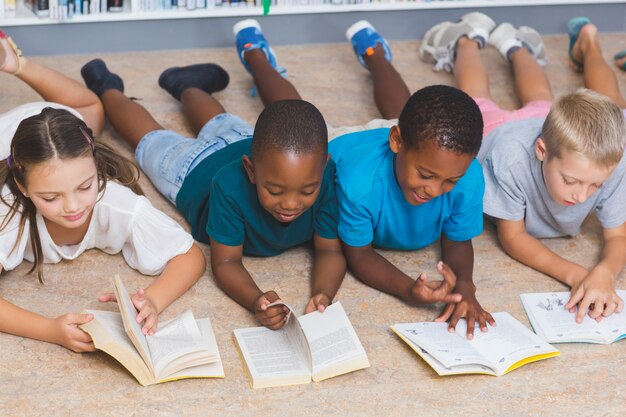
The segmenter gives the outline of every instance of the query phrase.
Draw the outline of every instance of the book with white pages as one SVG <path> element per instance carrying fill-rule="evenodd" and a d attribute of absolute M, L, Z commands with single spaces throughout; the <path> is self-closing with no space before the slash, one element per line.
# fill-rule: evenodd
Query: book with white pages
<path fill-rule="evenodd" d="M 323 313 L 316 311 L 297 318 L 289 306 L 288 320 L 280 330 L 272 330 L 265 327 L 246 328 L 234 330 L 234 337 L 253 388 L 260 388 L 310 383 L 312 379 L 315 382 L 371 366 L 366 354 L 340 302 L 336 302 L 326 308 Z"/>
<path fill-rule="evenodd" d="M 549 292 L 545 293 L 528 293 L 520 295 L 522 303 L 531 324 L 537 335 L 550 343 L 586 343 L 609 344 L 617 341 L 626 338 L 626 312 L 614 313 L 598 322 L 586 314 L 580 324 L 575 321 L 576 313 L 570 313 L 565 307 L 571 296 L 570 292 Z M 626 290 L 617 290 L 616 294 L 626 301 Z"/>
<path fill-rule="evenodd" d="M 423 322 L 395 324 L 391 326 L 392 330 L 405 342 L 441 376 L 460 374 L 484 374 L 500 376 L 529 363 L 559 355 L 560 352 L 541 339 L 507 312 L 492 313 L 497 325 L 493 327 L 488 325 L 488 332 L 482 332 L 477 325 L 473 339 L 468 340 L 466 336 L 467 322 L 463 319 L 459 321 L 454 332 L 448 332 L 448 323 L 440 322 Z"/>
<path fill-rule="evenodd" d="M 119 276 L 115 275 L 114 288 L 120 312 L 86 310 L 83 312 L 95 316 L 90 322 L 80 325 L 81 329 L 90 334 L 96 348 L 107 353 L 119 362 L 144 386 L 169 381 L 187 378 L 224 378 L 224 373 L 214 333 L 209 318 L 195 319 L 190 309 L 173 319 L 159 324 L 157 332 L 151 336 L 142 334 L 141 326 L 135 319 L 137 312 L 128 293 Z"/>

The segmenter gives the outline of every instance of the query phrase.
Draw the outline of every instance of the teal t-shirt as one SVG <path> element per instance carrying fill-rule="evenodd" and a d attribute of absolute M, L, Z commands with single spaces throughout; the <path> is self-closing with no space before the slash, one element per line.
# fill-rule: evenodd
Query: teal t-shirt
<path fill-rule="evenodd" d="M 186 177 L 177 196 L 176 203 L 178 209 L 190 224 L 193 237 L 199 241 L 208 243 L 210 238 L 224 245 L 233 246 L 243 245 L 243 254 L 249 256 L 274 256 L 292 247 L 309 241 L 315 233 L 321 237 L 329 239 L 337 238 L 338 211 L 334 180 L 335 172 L 335 165 L 331 160 L 327 165 L 318 197 L 314 205 L 295 220 L 287 224 L 281 223 L 263 208 L 259 202 L 255 185 L 250 183 L 241 160 L 242 155 L 250 155 L 251 138 L 227 146 L 204 159 Z"/>
<path fill-rule="evenodd" d="M 480 234 L 483 228 L 482 201 L 484 190 L 484 181 L 481 166 L 474 159 L 465 174 L 451 191 L 418 206 L 411 205 L 406 201 L 395 176 L 394 155 L 388 144 L 389 128 L 382 128 L 342 135 L 329 143 L 330 156 L 336 163 L 337 177 L 336 177 L 340 216 L 338 229 L 339 237 L 349 246 L 360 247 L 370 244 L 384 248 L 406 250 L 415 250 L 433 243 L 443 234 L 451 240 L 460 241 L 468 240 Z"/>

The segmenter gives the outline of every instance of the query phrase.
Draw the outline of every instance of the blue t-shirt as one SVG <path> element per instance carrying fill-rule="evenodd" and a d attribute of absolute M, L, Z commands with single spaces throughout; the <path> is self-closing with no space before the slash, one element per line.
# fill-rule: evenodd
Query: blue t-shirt
<path fill-rule="evenodd" d="M 256 187 L 249 180 L 240 157 L 248 155 L 250 151 L 251 138 L 229 145 L 207 157 L 191 171 L 185 179 L 177 196 L 176 203 L 178 209 L 190 224 L 193 237 L 202 242 L 209 243 L 209 237 L 222 244 L 230 246 L 243 245 L 243 254 L 249 256 L 274 256 L 292 247 L 309 241 L 315 233 L 323 238 L 332 239 L 337 238 L 337 226 L 338 212 L 334 181 L 335 171 L 335 164 L 330 160 L 325 170 L 319 195 L 314 205 L 292 222 L 286 224 L 278 221 L 262 207 L 258 199 Z"/>
<path fill-rule="evenodd" d="M 453 241 L 467 241 L 480 234 L 483 227 L 482 202 L 484 183 L 481 166 L 474 159 L 465 174 L 451 191 L 418 206 L 413 206 L 406 201 L 395 176 L 394 165 L 394 154 L 388 145 L 389 128 L 382 128 L 342 135 L 329 143 L 329 151 L 337 166 L 336 182 L 339 205 L 339 237 L 349 246 L 360 247 L 370 244 L 384 248 L 406 250 L 415 250 L 426 246 L 437 240 L 442 233 Z"/>

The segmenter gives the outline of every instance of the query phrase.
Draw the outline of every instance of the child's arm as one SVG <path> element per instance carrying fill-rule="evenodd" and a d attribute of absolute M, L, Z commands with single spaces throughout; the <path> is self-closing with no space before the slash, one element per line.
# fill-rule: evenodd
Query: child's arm
<path fill-rule="evenodd" d="M 537 239 L 527 233 L 523 220 L 515 221 L 511 221 L 498 219 L 496 223 L 498 236 L 500 242 L 504 249 L 511 257 L 524 264 L 538 271 L 553 277 L 571 287 L 575 286 L 588 275 L 588 271 L 583 267 L 575 263 L 568 261 L 555 253 L 548 248 Z"/>
<path fill-rule="evenodd" d="M 86 323 L 92 320 L 93 316 L 89 314 L 66 314 L 53 319 L 45 317 L 19 307 L 1 298 L 0 299 L 0 331 L 6 333 L 57 344 L 65 347 L 75 352 L 90 352 L 96 350 L 89 335 L 76 326 Z M 0 266 L 0 274 L 2 269 Z"/>
<path fill-rule="evenodd" d="M 333 300 L 342 282 L 346 272 L 346 262 L 342 252 L 341 245 L 338 239 L 329 239 L 323 238 L 315 234 L 313 240 L 315 252 L 315 256 L 312 274 L 312 296 L 305 309 L 305 314 L 315 311 L 323 312 Z"/>
<path fill-rule="evenodd" d="M 153 281 L 146 289 L 140 289 L 130 297 L 135 307 L 138 311 L 136 318 L 137 323 L 143 322 L 142 330 L 144 334 L 152 335 L 157 331 L 158 316 L 161 312 L 193 286 L 199 280 L 206 268 L 206 263 L 201 249 L 194 243 L 187 253 L 176 256 L 169 261 L 160 276 Z M 115 296 L 111 293 L 105 293 L 98 298 L 100 302 L 115 301 Z"/>
<path fill-rule="evenodd" d="M 459 319 L 464 317 L 467 321 L 467 339 L 473 338 L 475 322 L 478 321 L 480 327 L 483 332 L 487 331 L 487 322 L 493 326 L 495 325 L 495 321 L 491 315 L 481 307 L 475 296 L 476 288 L 473 282 L 473 270 L 474 256 L 472 242 L 471 240 L 461 241 L 454 241 L 442 235 L 440 240 L 441 248 L 442 260 L 447 263 L 457 276 L 457 280 L 455 288 L 455 292 L 461 294 L 462 298 L 460 302 L 447 305 L 442 313 L 435 321 L 445 321 L 450 319 L 449 326 L 450 331 L 454 330 Z"/>
<path fill-rule="evenodd" d="M 578 303 L 576 321 L 581 323 L 588 309 L 593 305 L 589 312 L 590 317 L 598 320 L 614 313 L 622 311 L 625 302 L 616 294 L 614 287 L 615 280 L 626 263 L 626 222 L 617 228 L 603 229 L 604 245 L 599 263 L 591 270 L 587 276 L 576 284 L 572 285 L 572 296 L 565 307 L 572 311 Z"/>
<path fill-rule="evenodd" d="M 211 266 L 215 281 L 222 290 L 241 305 L 254 312 L 258 320 L 265 326 L 274 330 L 281 328 L 284 324 L 288 309 L 283 306 L 268 307 L 269 304 L 280 299 L 274 291 L 262 292 L 242 264 L 243 246 L 228 246 L 211 239 Z"/>
<path fill-rule="evenodd" d="M 361 247 L 355 247 L 342 243 L 348 266 L 355 276 L 369 286 L 393 295 L 411 304 L 426 304 L 439 302 L 454 303 L 459 302 L 462 297 L 458 294 L 450 294 L 456 283 L 456 278 L 453 271 L 445 264 L 439 263 L 437 267 L 438 271 L 443 277 L 443 281 L 426 281 L 426 274 L 422 273 L 416 281 L 402 272 L 372 248 L 371 244 Z"/>

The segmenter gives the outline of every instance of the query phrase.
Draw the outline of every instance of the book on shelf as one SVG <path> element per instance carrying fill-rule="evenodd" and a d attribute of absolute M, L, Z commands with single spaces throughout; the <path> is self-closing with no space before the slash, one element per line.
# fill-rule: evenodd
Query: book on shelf
<path fill-rule="evenodd" d="M 323 313 L 316 311 L 297 318 L 290 307 L 286 324 L 280 330 L 271 330 L 265 327 L 246 328 L 234 330 L 234 338 L 253 388 L 259 388 L 310 383 L 312 379 L 316 382 L 371 366 L 368 358 L 353 327 L 340 302 L 336 302 L 328 307 Z"/>
<path fill-rule="evenodd" d="M 159 324 L 159 330 L 152 336 L 143 335 L 140 324 L 135 321 L 137 312 L 128 293 L 119 276 L 115 275 L 114 289 L 120 312 L 85 310 L 84 313 L 94 315 L 93 320 L 79 327 L 91 336 L 96 348 L 105 352 L 117 360 L 144 386 L 175 380 L 189 378 L 200 378 L 225 377 L 214 333 L 209 318 L 195 319 L 190 309 L 170 321 Z"/>
<path fill-rule="evenodd" d="M 467 323 L 464 319 L 459 321 L 454 332 L 448 332 L 448 323 L 438 322 L 423 322 L 395 324 L 390 328 L 441 376 L 460 374 L 484 374 L 500 376 L 529 363 L 559 355 L 559 351 L 540 338 L 505 311 L 491 314 L 498 325 L 494 327 L 488 325 L 488 331 L 483 333 L 477 325 L 473 339 L 468 340 L 466 336 Z"/>
<path fill-rule="evenodd" d="M 598 322 L 586 315 L 580 324 L 575 321 L 575 313 L 570 313 L 564 306 L 570 298 L 570 292 L 551 292 L 546 293 L 528 293 L 519 295 L 532 327 L 539 336 L 550 343 L 570 343 L 574 342 L 587 343 L 609 344 L 617 341 L 626 338 L 626 312 L 614 313 L 608 317 L 604 317 Z M 616 292 L 622 299 L 626 301 L 626 290 L 617 290 Z"/>
<path fill-rule="evenodd" d="M 49 4 L 48 0 L 25 0 L 25 5 L 30 9 L 31 9 L 33 13 L 39 17 L 45 17 L 49 16 Z"/>

